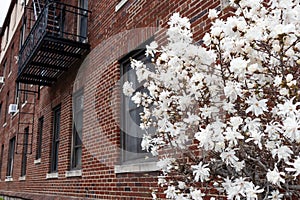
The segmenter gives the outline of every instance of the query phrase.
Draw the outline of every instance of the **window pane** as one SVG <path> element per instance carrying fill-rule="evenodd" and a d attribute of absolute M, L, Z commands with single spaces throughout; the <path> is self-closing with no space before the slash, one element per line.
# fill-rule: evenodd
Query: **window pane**
<path fill-rule="evenodd" d="M 122 108 L 121 112 L 122 112 L 121 120 L 122 120 L 121 124 L 122 132 L 121 137 L 122 143 L 121 141 L 122 147 L 122 161 L 125 162 L 139 159 L 144 158 L 149 155 L 147 152 L 142 150 L 141 143 L 144 132 L 139 126 L 141 121 L 140 117 L 140 113 L 143 111 L 143 107 L 139 106 L 138 108 L 136 104 L 134 104 L 130 97 L 125 97 L 122 92 Z M 136 92 L 148 92 L 142 85 L 142 83 L 137 82 L 137 77 L 135 71 L 131 69 L 130 62 L 130 58 L 141 60 L 145 59 L 144 48 L 138 52 L 135 52 L 135 55 L 128 55 L 128 58 L 121 62 L 121 68 L 123 80 L 133 83 L 132 85 Z"/>
<path fill-rule="evenodd" d="M 61 110 L 60 106 L 54 109 L 54 114 L 53 135 L 52 152 L 51 168 L 51 172 L 53 172 L 57 171 L 58 166 L 58 162 L 59 144 L 59 140 L 60 122 L 60 118 Z"/>
<path fill-rule="evenodd" d="M 71 169 L 79 169 L 81 168 L 82 144 L 82 138 L 83 118 L 84 98 L 83 92 L 83 88 L 74 94 L 73 103 L 74 101 L 73 110 L 73 133 L 72 137 L 71 162 Z"/>

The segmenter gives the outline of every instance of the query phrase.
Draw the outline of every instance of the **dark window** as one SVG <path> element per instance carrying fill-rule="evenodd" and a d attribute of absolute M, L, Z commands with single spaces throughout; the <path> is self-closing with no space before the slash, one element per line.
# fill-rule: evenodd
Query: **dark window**
<path fill-rule="evenodd" d="M 36 155 L 36 159 L 37 159 L 41 158 L 42 144 L 42 138 L 44 119 L 42 116 L 40 119 L 39 117 L 38 124 L 38 129 L 37 140 Z"/>
<path fill-rule="evenodd" d="M 121 125 L 121 135 L 122 157 L 122 162 L 129 162 L 133 160 L 140 160 L 138 159 L 144 160 L 145 156 L 148 155 L 145 151 L 143 151 L 141 147 L 141 143 L 144 132 L 139 128 L 140 122 L 140 114 L 143 110 L 143 107 L 139 106 L 138 108 L 132 101 L 131 98 L 126 96 L 122 94 Z M 135 90 L 135 92 L 147 92 L 147 90 L 143 87 L 141 83 L 138 82 L 135 71 L 131 69 L 130 62 L 130 58 L 134 58 L 134 59 L 146 61 L 148 59 L 145 55 L 145 49 L 141 49 L 143 50 L 136 51 L 130 54 L 120 61 L 121 65 L 121 75 L 124 82 L 128 81 L 132 83 Z"/>
<path fill-rule="evenodd" d="M 18 83 L 16 83 L 15 86 L 15 90 L 14 103 L 17 104 L 18 104 L 18 99 L 19 93 L 18 92 L 20 84 Z"/>
<path fill-rule="evenodd" d="M 0 163 L 0 179 L 2 179 L 2 170 L 3 162 L 4 148 L 4 144 L 2 144 L 1 150 Z"/>
<path fill-rule="evenodd" d="M 6 77 L 6 72 L 7 64 L 7 60 L 5 60 L 3 66 L 3 72 L 2 76 L 5 77 Z"/>
<path fill-rule="evenodd" d="M 0 103 L 0 123 L 1 125 L 2 113 L 2 103 Z"/>
<path fill-rule="evenodd" d="M 26 21 L 26 17 L 25 17 L 21 28 L 20 31 L 19 45 L 19 49 L 21 49 L 25 39 L 25 35 Z"/>
<path fill-rule="evenodd" d="M 76 92 L 73 99 L 73 127 L 72 146 L 71 165 L 72 170 L 73 169 L 81 169 L 81 165 L 82 147 L 82 137 L 83 117 L 83 105 L 84 101 L 83 90 L 79 90 L 81 91 Z"/>
<path fill-rule="evenodd" d="M 9 92 L 7 92 L 5 106 L 4 121 L 5 124 L 6 122 L 7 117 L 8 113 L 9 101 Z"/>
<path fill-rule="evenodd" d="M 79 20 L 79 34 L 80 38 L 79 39 L 80 41 L 84 41 L 87 37 L 87 25 L 88 21 L 87 16 L 88 15 L 87 11 L 82 10 L 80 11 Z M 79 7 L 86 10 L 88 9 L 88 0 L 79 0 Z"/>
<path fill-rule="evenodd" d="M 6 176 L 10 177 L 12 176 L 13 168 L 14 155 L 15 143 L 15 137 L 14 137 L 10 140 L 9 144 L 8 159 L 7 167 L 7 171 Z"/>
<path fill-rule="evenodd" d="M 10 60 L 8 73 L 10 73 L 12 69 L 12 66 L 14 61 L 13 56 L 14 58 L 14 44 L 12 44 L 11 51 Z"/>
<path fill-rule="evenodd" d="M 26 175 L 27 161 L 28 145 L 29 128 L 30 127 L 27 127 L 27 129 L 26 127 L 24 131 L 23 146 L 22 160 L 21 171 L 21 176 L 25 176 Z"/>
<path fill-rule="evenodd" d="M 60 106 L 59 106 L 54 109 L 53 130 L 52 147 L 51 164 L 51 172 L 57 172 L 58 168 L 58 162 L 59 144 L 59 140 L 60 126 L 61 108 Z"/>

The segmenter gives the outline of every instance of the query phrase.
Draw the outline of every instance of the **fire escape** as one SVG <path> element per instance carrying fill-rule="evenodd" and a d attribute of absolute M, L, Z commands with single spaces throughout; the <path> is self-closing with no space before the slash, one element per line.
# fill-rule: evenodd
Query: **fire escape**
<path fill-rule="evenodd" d="M 79 65 L 90 50 L 90 46 L 87 39 L 87 24 L 89 12 L 85 3 L 82 5 L 69 5 L 56 0 L 32 0 L 32 3 L 26 6 L 24 10 L 23 23 L 21 34 L 21 41 L 22 45 L 19 52 L 18 73 L 16 82 L 18 83 L 18 98 L 26 96 L 27 103 L 31 109 L 24 108 L 20 100 L 18 102 L 18 107 L 19 111 L 16 147 L 15 152 L 20 153 L 22 149 L 28 154 L 32 154 L 32 145 L 34 126 L 35 111 L 36 101 L 39 96 L 41 86 L 50 86 L 56 82 L 60 76 L 68 71 L 73 65 Z"/>

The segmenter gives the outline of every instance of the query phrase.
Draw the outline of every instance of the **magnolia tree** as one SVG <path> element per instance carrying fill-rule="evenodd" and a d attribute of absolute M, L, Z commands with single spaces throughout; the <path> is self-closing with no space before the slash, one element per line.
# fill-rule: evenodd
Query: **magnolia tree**
<path fill-rule="evenodd" d="M 218 18 L 219 13 L 213 9 L 208 12 L 213 22 L 210 31 L 205 35 L 201 46 L 193 44 L 189 20 L 176 14 L 171 17 L 167 33 L 168 43 L 160 48 L 155 41 L 147 46 L 146 55 L 152 57 L 153 68 L 140 61 L 132 60 L 132 67 L 136 72 L 139 81 L 147 88 L 147 92 L 137 92 L 128 81 L 123 86 L 124 94 L 130 96 L 133 102 L 143 107 L 140 126 L 145 132 L 142 143 L 142 148 L 159 157 L 158 165 L 163 172 L 158 178 L 158 183 L 164 190 L 167 199 L 189 199 L 200 200 L 211 193 L 225 194 L 228 199 L 270 199 L 274 200 L 300 198 L 300 80 L 300 0 L 237 0 L 231 3 L 235 12 L 225 20 Z M 156 198 L 155 192 L 152 197 Z"/>

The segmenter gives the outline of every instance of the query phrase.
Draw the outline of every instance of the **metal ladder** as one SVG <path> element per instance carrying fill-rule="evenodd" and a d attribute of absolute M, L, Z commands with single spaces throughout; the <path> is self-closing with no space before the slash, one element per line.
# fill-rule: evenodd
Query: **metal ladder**
<path fill-rule="evenodd" d="M 39 0 L 35 0 L 31 1 L 33 2 L 33 8 L 34 12 L 35 20 L 37 20 L 38 16 L 39 15 L 41 11 L 41 7 L 40 2 Z"/>
<path fill-rule="evenodd" d="M 18 127 L 16 137 L 16 144 L 15 153 L 17 154 L 21 154 L 25 152 L 25 154 L 32 154 L 32 147 L 34 131 L 35 113 L 35 109 L 37 98 L 39 98 L 39 94 L 40 90 L 38 85 L 36 86 L 30 86 L 26 84 L 19 83 L 19 85 L 17 89 L 18 99 L 18 107 L 19 111 L 18 116 Z M 21 101 L 22 97 L 25 101 L 26 102 Z M 33 87 L 29 89 L 28 90 L 29 87 Z"/>

